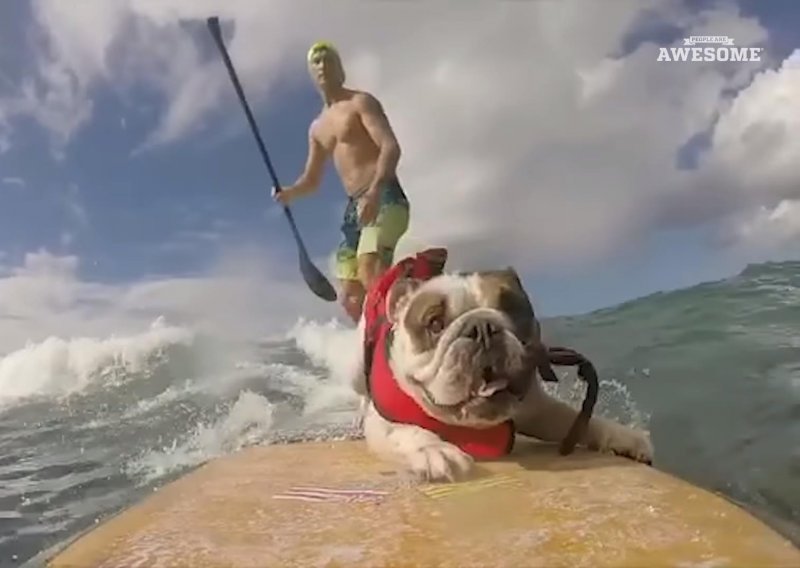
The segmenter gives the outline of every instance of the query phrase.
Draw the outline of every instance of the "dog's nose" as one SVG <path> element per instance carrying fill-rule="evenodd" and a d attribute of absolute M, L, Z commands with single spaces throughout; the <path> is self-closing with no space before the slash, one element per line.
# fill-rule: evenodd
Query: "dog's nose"
<path fill-rule="evenodd" d="M 479 343 L 484 347 L 489 348 L 493 337 L 500 331 L 498 326 L 489 321 L 483 320 L 470 322 L 465 332 L 465 336 Z"/>

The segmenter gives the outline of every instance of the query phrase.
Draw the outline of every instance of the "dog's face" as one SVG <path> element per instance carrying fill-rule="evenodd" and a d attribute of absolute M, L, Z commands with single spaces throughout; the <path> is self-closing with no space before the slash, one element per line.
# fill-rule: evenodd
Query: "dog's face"
<path fill-rule="evenodd" d="M 390 352 L 391 365 L 400 386 L 432 416 L 450 424 L 483 427 L 503 422 L 512 415 L 535 379 L 536 355 L 540 346 L 540 329 L 531 305 L 516 273 L 511 269 L 499 271 L 441 275 L 424 282 L 406 279 L 398 281 L 387 296 L 387 313 L 394 327 L 394 337 Z"/>

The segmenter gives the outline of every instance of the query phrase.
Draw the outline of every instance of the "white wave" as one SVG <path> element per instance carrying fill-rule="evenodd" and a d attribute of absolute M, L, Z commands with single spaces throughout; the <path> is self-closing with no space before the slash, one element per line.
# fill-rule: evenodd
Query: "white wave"
<path fill-rule="evenodd" d="M 350 374 L 354 364 L 356 363 L 358 334 L 355 327 L 345 327 L 339 320 L 331 320 L 325 323 L 310 321 L 301 318 L 287 334 L 288 338 L 295 341 L 298 348 L 305 352 L 315 364 L 326 366 L 332 373 L 333 377 L 339 380 L 346 381 Z"/>
<path fill-rule="evenodd" d="M 354 368 L 359 362 L 360 351 L 356 342 L 361 339 L 355 327 L 346 327 L 335 319 L 325 323 L 320 323 L 301 319 L 288 333 L 288 338 L 293 340 L 299 349 L 303 351 L 314 364 L 327 368 L 330 372 L 330 381 L 321 382 L 313 389 L 308 392 L 305 409 L 306 415 L 345 410 L 353 410 L 357 402 L 357 397 L 350 384 L 350 379 Z"/>
<path fill-rule="evenodd" d="M 137 401 L 135 405 L 127 409 L 120 417 L 121 420 L 128 420 L 151 412 L 170 403 L 180 399 L 185 398 L 197 392 L 200 388 L 191 380 L 186 380 L 182 386 L 172 385 L 156 396 L 151 398 L 147 398 Z"/>
<path fill-rule="evenodd" d="M 629 426 L 648 430 L 651 416 L 647 413 L 640 409 L 630 391 L 624 383 L 614 378 L 599 380 L 599 392 L 597 402 L 593 414 L 615 420 Z M 578 409 L 583 401 L 586 391 L 586 384 L 577 375 L 574 370 L 555 371 L 559 379 L 558 383 L 543 383 L 544 390 L 553 396 Z"/>
<path fill-rule="evenodd" d="M 273 406 L 267 398 L 250 391 L 244 390 L 223 416 L 210 423 L 198 423 L 183 442 L 177 438 L 169 445 L 157 450 L 151 450 L 129 463 L 126 468 L 126 473 L 140 478 L 142 483 L 147 483 L 176 471 L 203 463 L 209 459 L 228 454 L 264 439 L 273 425 Z"/>
<path fill-rule="evenodd" d="M 257 362 L 241 361 L 236 364 L 236 371 L 229 373 L 217 382 L 223 385 L 228 384 L 235 384 L 255 376 L 267 378 L 270 387 L 285 393 L 301 397 L 305 397 L 319 385 L 321 378 L 318 373 L 314 373 L 309 370 L 287 364 L 272 362 Z"/>
<path fill-rule="evenodd" d="M 322 367 L 323 372 L 278 362 L 239 360 L 231 371 L 203 383 L 202 390 L 208 394 L 217 390 L 220 397 L 231 388 L 239 390 L 237 384 L 255 377 L 264 377 L 271 388 L 302 398 L 305 402 L 302 416 L 286 416 L 281 420 L 281 409 L 264 396 L 245 389 L 240 391 L 231 405 L 225 408 L 217 419 L 198 423 L 193 427 L 186 427 L 186 434 L 157 449 L 151 449 L 129 463 L 126 468 L 127 474 L 138 477 L 141 483 L 148 483 L 185 468 L 194 466 L 216 457 L 234 452 L 248 445 L 262 441 L 276 428 L 294 427 L 301 429 L 311 425 L 327 425 L 349 420 L 349 416 L 356 407 L 357 399 L 346 379 L 355 353 L 353 341 L 357 338 L 356 332 L 335 321 L 325 323 L 301 320 L 283 337 L 294 341 L 298 349 L 305 353 L 314 365 Z M 132 411 L 137 412 L 156 404 L 156 400 L 142 402 Z M 159 402 L 170 399 L 175 393 L 167 394 L 168 390 L 159 397 Z M 343 420 L 339 420 L 343 413 L 347 416 Z M 199 387 L 196 381 L 191 388 Z"/>
<path fill-rule="evenodd" d="M 179 344 L 191 345 L 194 340 L 194 333 L 184 328 L 166 325 L 160 317 L 143 333 L 121 337 L 112 336 L 105 339 L 86 337 L 65 339 L 57 337 L 50 337 L 40 343 L 31 344 L 0 359 L 0 405 L 7 404 L 29 397 L 40 396 L 61 396 L 75 393 L 98 381 L 110 382 L 123 374 L 145 373 L 153 358 L 159 356 L 166 347 Z"/>

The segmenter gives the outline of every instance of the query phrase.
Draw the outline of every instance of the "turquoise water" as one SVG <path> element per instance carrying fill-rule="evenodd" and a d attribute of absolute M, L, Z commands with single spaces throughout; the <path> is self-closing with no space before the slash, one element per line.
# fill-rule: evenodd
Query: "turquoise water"
<path fill-rule="evenodd" d="M 637 408 L 649 415 L 649 426 L 656 451 L 656 466 L 768 511 L 787 522 L 800 524 L 800 262 L 752 265 L 735 277 L 668 293 L 658 294 L 584 316 L 555 320 L 547 330 L 550 337 L 578 347 L 597 362 L 602 377 L 612 377 L 623 383 Z"/>
<path fill-rule="evenodd" d="M 222 348 L 211 340 L 180 329 L 158 330 L 127 339 L 123 346 L 68 340 L 59 348 L 88 360 L 79 373 L 60 368 L 44 355 L 53 345 L 33 346 L 0 359 L 0 384 L 36 379 L 37 386 L 12 399 L 0 391 L 0 566 L 18 565 L 42 549 L 103 518 L 205 460 L 235 451 L 250 444 L 268 442 L 311 430 L 309 437 L 331 432 L 344 436 L 356 402 L 337 374 L 351 331 L 334 323 L 305 322 L 278 340 L 260 343 L 249 358 L 226 361 L 218 356 L 209 367 L 209 353 Z M 800 262 L 754 265 L 731 279 L 651 296 L 578 317 L 556 318 L 543 322 L 546 340 L 577 348 L 595 362 L 603 383 L 596 412 L 650 429 L 656 452 L 655 466 L 739 501 L 800 543 L 800 494 Z M 553 392 L 577 403 L 582 396 L 582 385 L 569 374 Z M 135 366 L 124 361 L 135 345 L 141 354 Z M 108 349 L 125 349 L 111 357 L 86 357 Z M 31 377 L 1 375 L 10 368 L 31 372 Z"/>

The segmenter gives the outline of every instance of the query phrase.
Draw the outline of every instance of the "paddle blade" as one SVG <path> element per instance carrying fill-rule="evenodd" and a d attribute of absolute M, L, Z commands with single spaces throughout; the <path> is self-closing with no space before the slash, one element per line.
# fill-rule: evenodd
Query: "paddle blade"
<path fill-rule="evenodd" d="M 337 298 L 337 293 L 329 281 L 311 261 L 301 247 L 299 256 L 300 268 L 303 277 L 307 285 L 312 292 L 320 298 L 327 301 L 335 301 Z"/>
<path fill-rule="evenodd" d="M 338 298 L 335 290 L 328 280 L 310 259 L 295 223 L 293 215 L 288 207 L 284 205 L 283 209 L 292 233 L 294 237 L 298 250 L 301 273 L 306 283 L 313 293 L 322 299 L 329 301 L 334 301 Z"/>

